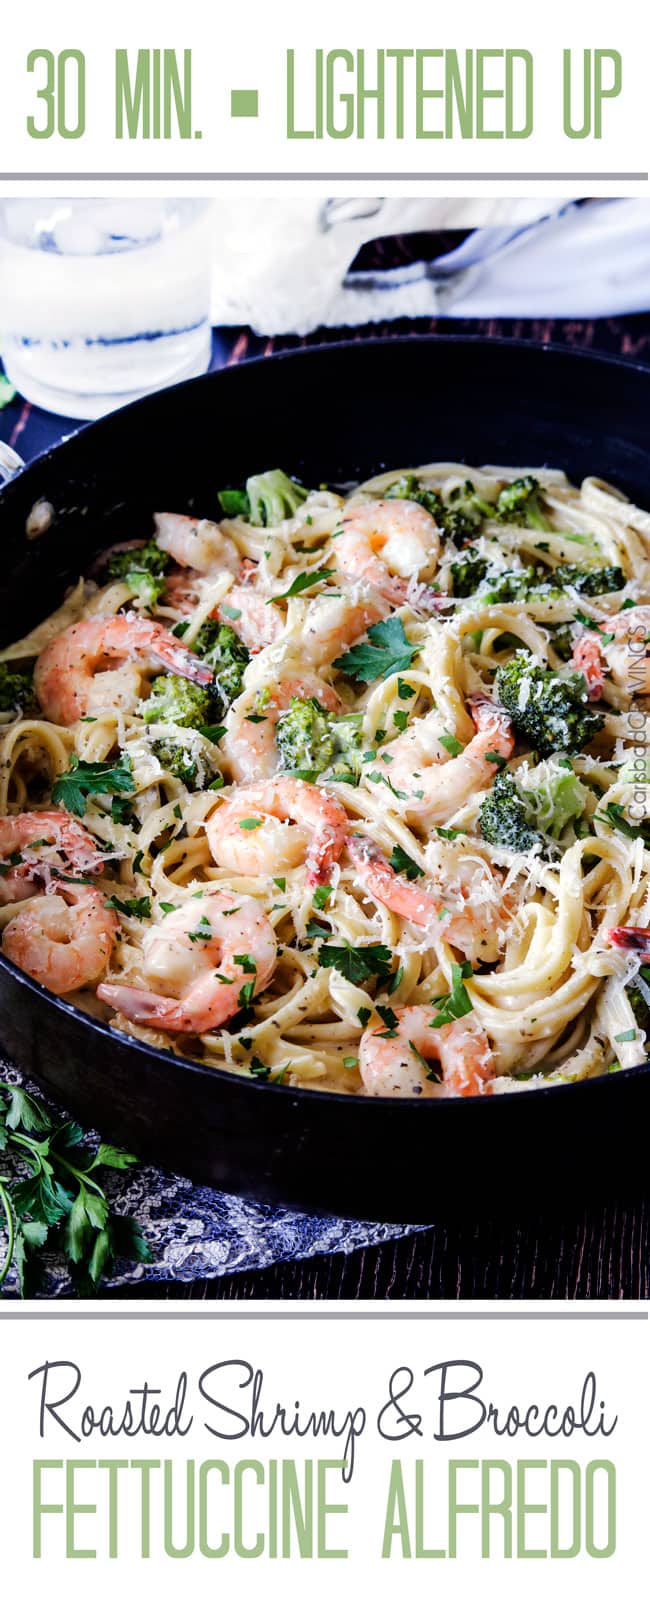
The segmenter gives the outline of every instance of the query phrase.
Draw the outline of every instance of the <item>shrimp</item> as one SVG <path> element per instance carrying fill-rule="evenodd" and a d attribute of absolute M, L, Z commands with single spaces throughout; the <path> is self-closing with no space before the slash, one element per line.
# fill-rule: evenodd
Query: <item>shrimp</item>
<path fill-rule="evenodd" d="M 222 752 L 237 782 L 250 782 L 256 779 L 272 777 L 278 768 L 279 758 L 275 740 L 275 728 L 279 716 L 289 705 L 292 698 L 316 699 L 325 710 L 332 712 L 341 709 L 341 702 L 335 690 L 314 675 L 305 674 L 281 680 L 251 702 L 246 698 L 243 704 L 235 704 L 228 713 L 226 734 L 222 742 Z"/>
<path fill-rule="evenodd" d="M 211 618 L 229 624 L 253 654 L 277 641 L 285 627 L 284 619 L 278 608 L 270 604 L 261 592 L 255 588 L 251 579 L 257 568 L 253 562 L 245 561 L 242 565 L 239 582 L 232 586 L 225 597 L 211 614 Z M 165 586 L 165 600 L 183 614 L 190 615 L 200 601 L 200 589 L 196 590 L 202 574 L 189 568 L 167 575 Z"/>
<path fill-rule="evenodd" d="M 5 927 L 1 946 L 6 956 L 31 977 L 57 995 L 67 994 L 95 983 L 105 970 L 115 945 L 119 925 L 116 913 L 105 905 L 103 894 L 96 888 L 57 882 L 45 896 L 33 899 L 23 905 Z"/>
<path fill-rule="evenodd" d="M 405 500 L 379 500 L 353 507 L 342 518 L 343 533 L 337 537 L 334 547 L 338 569 L 347 578 L 373 587 L 394 605 L 401 605 L 407 601 L 410 583 L 434 574 L 440 547 L 439 532 L 432 516 L 417 502 Z"/>
<path fill-rule="evenodd" d="M 322 595 L 310 601 L 301 627 L 299 640 L 300 658 L 311 666 L 322 667 L 331 664 L 344 648 L 360 638 L 371 625 L 386 617 L 390 606 L 378 596 L 371 601 L 358 602 L 349 595 L 328 593 L 326 589 Z"/>
<path fill-rule="evenodd" d="M 605 934 L 609 942 L 616 947 L 629 952 L 636 952 L 646 956 L 650 953 L 650 929 L 634 926 L 608 927 Z"/>
<path fill-rule="evenodd" d="M 203 574 L 213 571 L 215 567 L 222 568 L 237 574 L 241 564 L 241 557 L 234 542 L 225 536 L 215 522 L 172 513 L 155 513 L 155 542 L 181 566 L 190 567 Z"/>
<path fill-rule="evenodd" d="M 142 675 L 145 670 L 164 669 L 204 685 L 211 682 L 213 672 L 159 623 L 132 615 L 116 615 L 82 620 L 65 629 L 46 646 L 37 659 L 34 676 L 35 691 L 47 718 L 62 725 L 70 725 L 91 711 L 108 707 L 134 708 L 140 696 Z M 108 669 L 108 662 L 120 662 L 117 670 Z"/>
<path fill-rule="evenodd" d="M 253 653 L 277 641 L 284 629 L 285 620 L 278 607 L 268 602 L 268 598 L 254 586 L 251 578 L 258 571 L 253 562 L 244 562 L 240 573 L 241 581 L 233 586 L 217 608 L 218 618 L 232 627 L 241 639 Z"/>
<path fill-rule="evenodd" d="M 347 848 L 364 886 L 372 897 L 405 920 L 428 931 L 434 944 L 443 939 L 473 959 L 493 960 L 498 952 L 498 925 L 503 915 L 503 905 L 499 914 L 498 901 L 481 901 L 480 911 L 473 909 L 470 901 L 472 888 L 476 888 L 476 867 L 472 871 L 471 881 L 466 885 L 451 885 L 453 896 L 461 900 L 462 908 L 451 909 L 441 892 L 436 892 L 434 883 L 428 888 L 397 875 L 379 848 L 368 838 L 355 834 L 348 838 Z"/>
<path fill-rule="evenodd" d="M 80 873 L 101 872 L 107 857 L 99 850 L 96 841 L 80 823 L 61 811 L 32 811 L 0 818 L 0 906 L 30 898 L 37 890 L 34 879 L 49 880 L 61 875 L 61 865 Z M 43 851 L 53 849 L 52 857 Z M 22 851 L 28 851 L 26 858 Z"/>
<path fill-rule="evenodd" d="M 607 670 L 610 674 L 614 683 L 630 695 L 650 693 L 650 652 L 646 647 L 650 630 L 650 605 L 632 607 L 613 616 L 608 615 L 601 618 L 602 633 L 591 630 L 582 636 L 574 646 L 571 663 L 585 676 L 591 700 L 598 700 L 602 695 Z"/>
<path fill-rule="evenodd" d="M 435 1013 L 425 1006 L 409 1006 L 396 1010 L 396 1022 L 387 1029 L 385 1023 L 375 1023 L 363 1032 L 359 1052 L 359 1070 L 366 1092 L 372 1096 L 474 1096 L 489 1091 L 489 1084 L 495 1073 L 492 1053 L 486 1034 L 472 1018 L 435 1027 Z M 440 1073 L 428 1069 L 428 1061 L 437 1062 Z"/>
<path fill-rule="evenodd" d="M 274 875 L 277 871 L 306 863 L 308 885 L 313 886 L 326 882 L 344 847 L 348 830 L 348 818 L 341 804 L 327 790 L 296 778 L 282 777 L 270 781 L 254 784 L 226 798 L 206 824 L 206 832 L 213 859 L 222 868 L 245 875 Z"/>
<path fill-rule="evenodd" d="M 172 1032 L 200 1034 L 225 1026 L 240 1008 L 267 986 L 273 975 L 277 958 L 276 938 L 270 922 L 254 899 L 217 890 L 208 891 L 167 914 L 163 922 L 146 929 L 142 945 L 145 979 L 158 986 L 140 988 L 113 981 L 100 983 L 97 997 L 134 1023 Z"/>
<path fill-rule="evenodd" d="M 404 812 L 407 817 L 434 822 L 444 821 L 465 803 L 472 793 L 491 785 L 495 772 L 494 756 L 506 761 L 513 752 L 514 742 L 510 719 L 505 711 L 486 696 L 475 694 L 470 701 L 470 713 L 478 731 L 458 756 L 441 760 L 438 751 L 440 724 L 435 711 L 410 727 L 389 745 L 375 764 L 375 771 L 385 761 L 392 790 L 404 801 Z"/>

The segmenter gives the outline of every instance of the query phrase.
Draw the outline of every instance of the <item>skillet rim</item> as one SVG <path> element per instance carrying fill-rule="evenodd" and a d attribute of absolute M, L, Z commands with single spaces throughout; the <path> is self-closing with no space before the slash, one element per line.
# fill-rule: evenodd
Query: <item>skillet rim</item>
<path fill-rule="evenodd" d="M 249 357 L 236 365 L 220 367 L 153 392 L 90 422 L 81 422 L 55 444 L 32 457 L 0 489 L 0 500 L 13 483 L 24 479 L 34 466 L 43 466 L 88 432 L 104 427 L 108 432 L 112 421 L 126 413 L 132 415 L 168 394 L 182 397 L 184 392 L 264 363 L 294 361 L 333 352 L 384 348 L 388 344 L 404 347 L 445 345 L 529 351 L 574 362 L 611 367 L 645 376 L 650 386 L 650 366 L 614 353 L 568 347 L 555 341 L 519 340 L 502 335 L 488 338 L 483 334 L 414 332 L 367 337 L 338 339 Z M 236 1084 L 247 1092 L 268 1093 L 269 1084 L 216 1065 L 209 1065 L 132 1038 L 47 990 L 10 961 L 0 950 L 0 967 L 7 977 L 32 993 L 36 1002 L 44 1003 L 88 1030 L 132 1050 L 135 1056 L 173 1064 L 191 1076 L 216 1079 L 224 1086 Z M 371 1105 L 371 1110 L 352 1112 L 357 1114 L 382 1113 L 380 1106 L 392 1107 L 399 1114 L 458 1114 L 461 1103 L 466 1113 L 473 1113 L 469 1106 L 483 1105 L 482 1115 L 499 1113 L 484 1106 L 500 1104 L 502 1095 L 480 1095 L 467 1101 L 456 1098 L 406 1099 L 354 1094 L 316 1087 L 283 1089 L 287 1102 L 303 1104 L 306 1094 L 312 1103 Z M 572 1095 L 591 1089 L 591 1104 L 595 1102 L 594 1089 L 601 1091 L 615 1077 L 621 1085 L 616 1090 L 621 1098 L 624 1086 L 650 1075 L 650 1055 L 641 1066 L 576 1081 L 539 1086 L 523 1092 L 519 1097 L 503 1095 L 510 1107 L 543 1097 L 546 1102 L 562 1090 Z"/>

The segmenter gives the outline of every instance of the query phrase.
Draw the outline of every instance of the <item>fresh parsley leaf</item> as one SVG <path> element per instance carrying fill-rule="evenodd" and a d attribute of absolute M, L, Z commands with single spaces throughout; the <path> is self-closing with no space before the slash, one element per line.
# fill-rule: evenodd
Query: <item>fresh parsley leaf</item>
<path fill-rule="evenodd" d="M 442 1074 L 439 1066 L 437 1062 L 433 1060 L 427 1060 L 413 1042 L 409 1040 L 409 1048 L 416 1058 L 424 1070 L 428 1080 L 440 1082 L 442 1079 Z"/>
<path fill-rule="evenodd" d="M 288 589 L 282 593 L 266 601 L 267 604 L 276 604 L 286 599 L 294 597 L 334 575 L 334 569 L 323 568 L 310 572 L 301 573 L 295 578 Z"/>
<path fill-rule="evenodd" d="M 407 728 L 408 724 L 408 716 L 406 711 L 399 710 L 394 712 L 393 717 L 393 724 L 397 727 L 400 732 L 404 732 Z"/>
<path fill-rule="evenodd" d="M 316 910 L 322 910 L 327 904 L 332 892 L 332 886 L 327 884 L 317 886 L 313 895 L 313 905 Z"/>
<path fill-rule="evenodd" d="M 118 762 L 83 762 L 75 754 L 71 757 L 69 768 L 56 779 L 52 789 L 52 799 L 55 804 L 60 804 L 72 814 L 78 817 L 85 816 L 87 800 L 90 795 L 131 794 L 135 792 L 131 762 L 128 754 L 123 754 Z"/>
<path fill-rule="evenodd" d="M 393 870 L 398 873 L 403 874 L 411 881 L 426 874 L 424 871 L 400 845 L 395 845 L 390 856 L 389 863 Z"/>
<path fill-rule="evenodd" d="M 389 1029 L 393 1036 L 397 1036 L 398 1018 L 394 1010 L 389 1006 L 382 1005 L 377 1003 L 375 1007 L 379 1015 L 385 1026 Z"/>
<path fill-rule="evenodd" d="M 438 741 L 441 745 L 451 757 L 455 757 L 463 753 L 464 745 L 450 733 L 445 732 L 438 736 Z"/>
<path fill-rule="evenodd" d="M 286 892 L 286 877 L 281 876 L 279 877 L 273 877 L 273 881 L 275 885 L 282 892 Z"/>
<path fill-rule="evenodd" d="M 234 956 L 234 963 L 240 965 L 245 972 L 255 974 L 257 970 L 257 963 L 249 954 L 245 953 Z"/>
<path fill-rule="evenodd" d="M 151 900 L 149 896 L 138 897 L 122 900 L 113 895 L 104 901 L 106 907 L 111 908 L 126 916 L 142 920 L 149 919 L 151 915 Z"/>
<path fill-rule="evenodd" d="M 641 838 L 650 846 L 650 823 L 645 822 L 638 826 L 631 824 L 626 818 L 623 806 L 619 803 L 610 801 L 604 811 L 596 810 L 594 819 L 599 820 L 626 837 L 634 840 Z"/>
<path fill-rule="evenodd" d="M 398 696 L 400 700 L 406 700 L 410 699 L 416 695 L 416 690 L 402 678 L 399 677 L 397 687 Z"/>
<path fill-rule="evenodd" d="M 256 829 L 263 825 L 263 819 L 250 817 L 244 819 L 239 822 L 239 826 L 243 830 L 251 831 Z"/>
<path fill-rule="evenodd" d="M 438 1013 L 434 1020 L 429 1025 L 434 1028 L 438 1028 L 454 1020 L 459 1019 L 471 1012 L 473 1008 L 472 1002 L 464 984 L 465 979 L 472 976 L 472 969 L 470 961 L 464 961 L 462 965 L 452 964 L 451 969 L 452 988 L 450 993 L 439 999 L 434 1000 Z"/>
<path fill-rule="evenodd" d="M 634 1041 L 637 1035 L 636 1028 L 631 1028 L 621 1033 L 614 1036 L 614 1042 L 627 1042 Z"/>
<path fill-rule="evenodd" d="M 419 646 L 410 646 L 400 617 L 394 615 L 368 628 L 368 641 L 355 645 L 333 662 L 334 667 L 349 676 L 367 683 L 380 679 L 385 679 L 397 672 L 409 669 L 419 650 Z"/>
<path fill-rule="evenodd" d="M 3 1152 L 3 1168 L 0 1180 L 0 1220 L 8 1224 L 8 1247 L 0 1248 L 0 1287 L 13 1264 L 22 1296 L 31 1291 L 40 1252 L 43 1248 L 62 1250 L 67 1257 L 71 1278 L 80 1291 L 88 1291 L 119 1255 L 147 1262 L 151 1256 L 138 1224 L 111 1211 L 109 1199 L 94 1174 L 104 1168 L 122 1170 L 135 1163 L 132 1155 L 105 1143 L 94 1152 L 84 1146 L 84 1132 L 75 1122 L 55 1122 L 45 1108 L 22 1089 L 0 1086 L 0 1146 Z M 20 1180 L 14 1176 L 14 1168 L 21 1173 Z"/>
<path fill-rule="evenodd" d="M 252 1056 L 249 1066 L 249 1074 L 261 1080 L 269 1080 L 271 1073 L 271 1068 L 265 1064 L 256 1056 Z"/>
<path fill-rule="evenodd" d="M 239 993 L 239 1007 L 247 1007 L 251 1005 L 255 991 L 255 978 L 253 978 L 241 986 Z"/>
<path fill-rule="evenodd" d="M 336 968 L 350 983 L 359 984 L 376 975 L 385 980 L 388 975 L 388 969 L 392 960 L 392 950 L 381 944 L 373 944 L 355 947 L 348 944 L 340 945 L 328 944 L 318 950 L 318 963 L 321 968 Z"/>

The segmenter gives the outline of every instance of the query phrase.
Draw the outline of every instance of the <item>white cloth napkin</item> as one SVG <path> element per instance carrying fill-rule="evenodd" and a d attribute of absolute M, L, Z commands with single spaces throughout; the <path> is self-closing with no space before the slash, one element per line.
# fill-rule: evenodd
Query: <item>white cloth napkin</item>
<path fill-rule="evenodd" d="M 650 202 L 641 200 L 563 201 L 392 200 L 369 198 L 346 200 L 260 199 L 253 206 L 244 198 L 216 202 L 212 313 L 214 325 L 247 324 L 260 334 L 307 333 L 320 326 L 356 325 L 399 317 L 574 316 L 583 318 L 641 311 L 650 308 Z M 395 234 L 448 229 L 473 230 L 460 246 L 439 259 L 384 271 L 353 272 L 349 269 L 363 242 Z"/>

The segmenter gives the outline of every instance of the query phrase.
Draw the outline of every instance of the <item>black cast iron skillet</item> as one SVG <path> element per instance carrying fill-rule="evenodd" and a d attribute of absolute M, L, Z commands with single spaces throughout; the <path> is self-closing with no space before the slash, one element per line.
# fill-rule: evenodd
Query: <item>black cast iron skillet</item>
<path fill-rule="evenodd" d="M 128 407 L 83 430 L 20 472 L 0 494 L 1 571 L 0 624 L 3 642 L 19 636 L 57 605 L 67 583 L 89 567 L 97 550 L 121 538 L 148 534 L 154 508 L 215 514 L 217 487 L 278 464 L 311 483 L 357 479 L 383 468 L 443 459 L 562 467 L 576 480 L 591 472 L 608 479 L 642 505 L 650 505 L 650 372 L 626 363 L 550 349 L 471 339 L 408 337 L 335 346 L 264 359 L 189 382 Z M 0 1041 L 10 1055 L 80 1119 L 137 1152 L 203 1180 L 262 1199 L 342 1213 L 413 1220 L 430 1218 L 442 1201 L 461 1204 L 470 1194 L 479 1214 L 496 1196 L 523 1215 L 572 1188 L 602 1194 L 616 1186 L 645 1185 L 650 1067 L 576 1084 L 482 1100 L 389 1101 L 277 1088 L 186 1062 L 123 1037 L 52 996 L 0 956 Z M 56 512 L 50 530 L 35 543 L 25 540 L 25 520 L 37 500 L 48 499 Z"/>

